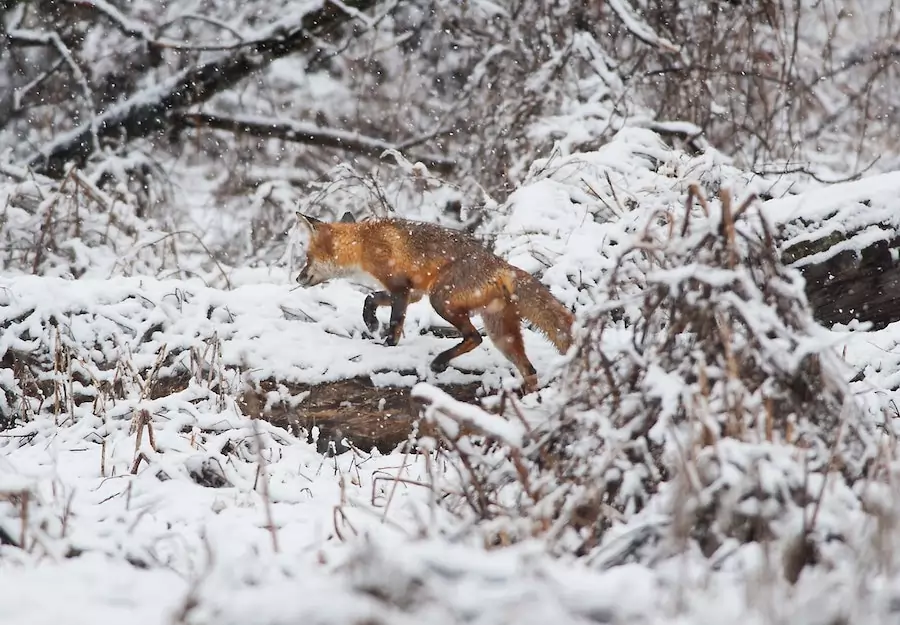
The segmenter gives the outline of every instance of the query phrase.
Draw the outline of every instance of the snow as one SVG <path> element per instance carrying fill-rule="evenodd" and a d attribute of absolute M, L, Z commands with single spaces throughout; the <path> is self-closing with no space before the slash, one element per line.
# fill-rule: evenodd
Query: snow
<path fill-rule="evenodd" d="M 360 339 L 365 329 L 361 314 L 365 293 L 349 283 L 336 282 L 325 287 L 302 289 L 275 283 L 242 284 L 227 292 L 209 288 L 197 282 L 152 279 L 145 277 L 120 278 L 114 282 L 90 279 L 76 281 L 38 277 L 0 278 L 0 299 L 5 305 L 5 323 L 24 314 L 25 318 L 8 326 L 0 344 L 20 348 L 18 331 L 29 329 L 33 338 L 46 334 L 43 328 L 55 318 L 79 345 L 97 345 L 110 362 L 127 353 L 139 368 L 152 366 L 160 348 L 182 352 L 162 373 L 176 373 L 187 368 L 190 349 L 206 350 L 211 342 L 220 342 L 219 352 L 223 366 L 249 368 L 251 380 L 263 380 L 275 375 L 283 380 L 306 385 L 382 372 L 411 371 L 421 380 L 437 383 L 464 382 L 479 378 L 452 370 L 454 365 L 462 369 L 511 371 L 505 360 L 487 343 L 459 358 L 449 370 L 435 375 L 428 366 L 433 357 L 459 340 L 418 334 L 432 325 L 450 327 L 424 301 L 410 305 L 403 340 L 395 348 Z M 545 369 L 554 352 L 541 337 L 528 330 L 527 348 L 538 366 Z M 388 310 L 378 311 L 383 324 L 387 322 Z"/>
<path fill-rule="evenodd" d="M 900 183 L 900 172 L 889 172 L 863 178 L 855 181 L 811 190 L 803 194 L 770 200 L 765 203 L 764 214 L 775 223 L 783 223 L 799 220 L 822 220 L 840 214 L 850 228 L 868 220 L 884 218 L 896 215 L 893 211 L 887 211 L 883 206 L 896 199 Z M 874 202 L 876 206 L 868 206 L 868 210 L 860 211 L 857 205 L 864 201 Z"/>
<path fill-rule="evenodd" d="M 569 398 L 564 367 L 578 355 L 558 355 L 544 338 L 526 329 L 525 346 L 545 389 L 521 400 L 489 398 L 480 405 L 453 400 L 446 385 L 479 382 L 488 396 L 513 385 L 518 375 L 488 340 L 435 375 L 428 363 L 459 339 L 435 337 L 428 328 L 447 325 L 424 300 L 410 307 L 400 345 L 389 347 L 363 337 L 362 306 L 367 289 L 348 279 L 303 289 L 294 282 L 304 243 L 293 228 L 297 208 L 326 219 L 392 210 L 402 216 L 461 226 L 445 209 L 450 200 L 471 200 L 470 190 L 442 182 L 411 154 L 383 153 L 391 144 L 306 121 L 314 111 L 350 118 L 359 113 L 354 89 L 289 57 L 272 64 L 270 77 L 293 97 L 263 101 L 264 81 L 215 99 L 215 110 L 247 124 L 283 124 L 299 133 L 326 132 L 330 139 L 362 142 L 393 168 L 387 176 L 283 149 L 284 166 L 241 154 L 241 169 L 169 156 L 147 185 L 134 172 L 153 162 L 141 149 L 105 156 L 63 184 L 0 162 L 3 243 L 0 278 L 0 551 L 0 623 L 168 624 L 521 623 L 882 623 L 896 620 L 900 589 L 894 554 L 897 537 L 896 446 L 900 384 L 900 324 L 872 332 L 858 326 L 810 329 L 793 343 L 774 309 L 729 293 L 754 286 L 751 272 L 714 270 L 699 261 L 661 270 L 652 257 L 671 223 L 679 223 L 689 183 L 697 182 L 710 194 L 710 216 L 695 206 L 690 213 L 703 232 L 715 232 L 723 212 L 712 190 L 729 187 L 737 203 L 754 191 L 772 198 L 749 209 L 775 226 L 782 250 L 841 232 L 847 241 L 793 262 L 793 267 L 894 237 L 900 213 L 900 177 L 894 171 L 828 187 L 748 173 L 711 147 L 696 155 L 671 148 L 660 134 L 697 135 L 698 127 L 678 120 L 657 121 L 635 106 L 630 117 L 610 104 L 626 90 L 616 65 L 585 31 L 551 54 L 524 88 L 547 92 L 548 111 L 521 133 L 537 145 L 555 146 L 538 159 L 514 156 L 515 191 L 501 199 L 482 193 L 486 218 L 476 230 L 506 260 L 536 275 L 583 322 L 604 311 L 612 319 L 601 348 L 644 372 L 645 397 L 661 405 L 642 448 L 634 443 L 644 422 L 615 423 L 596 408 L 577 413 L 585 428 L 564 450 L 579 461 L 553 475 L 534 470 L 532 487 L 552 493 L 528 510 L 529 494 L 517 488 L 514 462 L 540 464 L 532 433 L 551 426 Z M 771 357 L 758 365 L 770 374 L 796 372 L 809 354 L 841 355 L 858 414 L 842 433 L 860 451 L 826 474 L 821 446 L 752 424 L 745 438 L 723 436 L 700 446 L 676 417 L 700 386 L 638 346 L 632 325 L 647 314 L 642 299 L 648 284 L 676 289 L 693 280 L 719 291 L 704 304 L 735 309 Z M 353 448 L 327 457 L 303 433 L 250 418 L 241 394 L 268 383 L 263 410 L 304 414 L 314 385 L 357 377 L 407 389 L 425 408 L 412 433 L 436 427 L 458 442 L 458 449 L 440 451 L 436 434 L 420 437 L 421 454 Z M 580 552 L 591 527 L 568 531 L 552 514 L 605 481 L 619 486 L 598 508 L 603 536 Z M 784 580 L 783 557 L 815 511 L 811 533 L 822 553 L 793 586 Z M 154 100 L 186 74 L 177 64 L 99 117 L 101 123 Z M 278 12 L 274 30 L 295 28 L 302 13 L 325 3 L 296 2 L 262 10 L 259 24 Z M 562 94 L 548 80 L 557 64 L 571 58 L 592 68 Z M 670 49 L 625 1 L 608 3 L 633 33 Z M 100 0 L 90 2 L 137 37 L 149 38 L 143 22 Z M 485 519 L 466 498 L 481 474 L 495 478 Z M 690 533 L 695 512 L 725 538 L 713 551 Z M 414 113 L 396 106 L 412 134 L 439 121 L 434 111 Z M 706 426 L 724 412 L 721 393 L 690 413 Z M 634 459 L 659 455 L 668 467 L 685 467 L 664 480 Z M 470 10 L 507 20 L 503 3 L 479 1 Z M 810 428 L 831 414 L 800 414 L 793 426 Z M 496 448 L 462 435 L 471 427 L 500 442 Z M 412 74 L 387 98 L 424 87 Z M 764 520 L 773 535 L 738 541 Z M 476 473 L 458 462 L 460 449 L 481 462 Z M 633 396 L 621 400 L 639 416 L 651 410 Z M 230 23 L 242 24 L 248 7 L 236 2 Z M 170 375 L 185 382 L 172 392 L 158 392 Z M 487 55 L 503 59 L 510 49 L 494 42 Z M 778 284 L 788 296 L 801 286 L 800 279 Z M 710 380 L 726 377 L 716 363 L 708 363 Z M 474 76 L 491 79 L 487 57 Z M 663 332 L 642 345 L 665 345 Z M 616 273 L 620 292 L 607 288 Z M 221 185 L 236 188 L 223 200 Z M 592 512 L 573 506 L 572 517 Z"/>
<path fill-rule="evenodd" d="M 818 532 L 841 535 L 851 543 L 828 552 L 830 570 L 811 568 L 790 592 L 778 584 L 758 585 L 772 564 L 759 545 L 734 545 L 715 570 L 691 552 L 648 566 L 626 560 L 638 537 L 666 531 L 672 521 L 667 507 L 679 491 L 669 484 L 643 512 L 614 523 L 603 543 L 585 562 L 551 556 L 539 539 L 489 551 L 429 496 L 436 457 L 362 451 L 326 458 L 298 435 L 246 417 L 234 399 L 241 389 L 269 378 L 302 385 L 367 375 L 377 384 L 404 385 L 429 404 L 425 418 L 482 428 L 513 447 L 522 441 L 526 425 L 451 399 L 439 388 L 446 383 L 479 380 L 496 390 L 513 376 L 511 367 L 488 342 L 455 362 L 464 370 L 432 374 L 429 359 L 455 341 L 418 333 L 439 320 L 425 301 L 410 307 L 405 336 L 396 348 L 361 338 L 363 290 L 348 280 L 297 289 L 286 266 L 232 271 L 233 289 L 211 288 L 198 279 L 175 280 L 139 275 L 110 279 L 12 275 L 0 277 L 4 331 L 0 348 L 52 353 L 59 341 L 70 347 L 73 365 L 98 382 L 125 375 L 103 363 L 128 362 L 137 372 L 153 369 L 163 347 L 175 355 L 159 372 L 195 371 L 191 354 L 203 354 L 210 366 L 181 391 L 151 400 L 133 377 L 124 376 L 131 389 L 116 401 L 80 403 L 56 415 L 49 403 L 31 407 L 32 417 L 0 436 L 0 533 L 21 539 L 21 491 L 29 491 L 25 549 L 0 548 L 0 586 L 17 599 L 0 606 L 3 623 L 83 622 L 103 625 L 127 617 L 134 623 L 342 623 L 358 621 L 460 623 L 720 622 L 724 617 L 762 623 L 773 617 L 808 623 L 852 615 L 865 623 L 887 616 L 897 589 L 887 577 L 860 596 L 851 590 L 861 574 L 849 550 L 864 552 L 874 533 L 855 492 L 839 479 L 828 484 Z M 514 263 L 536 273 L 561 299 L 581 312 L 594 305 L 599 288 L 626 248 L 660 210 L 682 205 L 687 180 L 729 171 L 708 158 L 690 158 L 665 148 L 651 131 L 631 128 L 595 152 L 574 154 L 551 163 L 536 163 L 530 179 L 501 206 L 484 229 L 496 233 L 495 249 Z M 782 445 L 721 440 L 713 456 L 697 459 L 707 496 L 730 490 L 742 494 L 746 472 L 755 470 L 768 499 L 735 500 L 735 514 L 776 516 L 778 498 L 798 488 L 819 489 L 818 474 L 805 476 L 791 448 Z M 831 330 L 829 336 L 854 367 L 866 366 L 869 374 L 854 386 L 865 409 L 874 415 L 895 398 L 900 358 L 891 355 L 900 338 L 893 326 L 877 333 Z M 527 331 L 526 348 L 546 381 L 564 361 L 541 337 Z M 151 412 L 155 449 L 144 433 L 140 449 L 148 459 L 132 474 L 137 435 L 131 421 L 142 408 Z M 670 406 L 683 391 L 662 371 L 650 373 L 655 393 Z M 547 417 L 535 396 L 521 402 L 530 426 Z M 305 395 L 287 397 L 284 390 L 267 399 L 303 407 Z M 803 520 L 795 514 L 777 521 L 783 531 L 797 531 Z M 831 197 L 861 198 L 853 182 Z M 883 490 L 867 489 L 868 502 L 890 500 Z M 662 419 L 652 437 L 664 441 L 668 422 Z M 641 487 L 627 474 L 622 490 L 636 492 Z M 551 406 L 559 394 L 550 387 L 540 395 Z M 98 398 L 96 382 L 79 391 Z M 803 195 L 780 204 L 808 205 Z M 701 278 L 721 286 L 717 274 Z M 765 211 L 781 210 L 773 199 Z M 831 600 L 816 600 L 826 588 Z M 5 390 L 15 380 L 1 377 Z"/>
<path fill-rule="evenodd" d="M 522 444 L 523 429 L 520 424 L 516 424 L 503 419 L 491 418 L 481 409 L 476 406 L 455 400 L 444 392 L 430 384 L 419 383 L 413 388 L 411 396 L 420 399 L 426 400 L 427 405 L 423 415 L 426 419 L 437 419 L 442 421 L 442 428 L 448 428 L 458 435 L 459 431 L 458 425 L 474 425 L 484 432 L 496 437 L 507 444 L 517 446 Z M 448 414 L 453 416 L 448 420 Z"/>
<path fill-rule="evenodd" d="M 844 239 L 819 251 L 808 253 L 794 262 L 794 266 L 800 267 L 807 264 L 821 262 L 844 251 L 858 252 L 878 242 L 887 242 L 895 238 L 895 230 L 900 224 L 900 216 L 896 209 L 896 200 L 900 195 L 900 172 L 890 172 L 871 176 L 855 181 L 813 190 L 797 195 L 769 200 L 762 206 L 762 213 L 768 221 L 782 228 L 783 248 L 787 250 L 793 246 L 812 243 L 814 250 L 816 241 L 837 234 Z"/>

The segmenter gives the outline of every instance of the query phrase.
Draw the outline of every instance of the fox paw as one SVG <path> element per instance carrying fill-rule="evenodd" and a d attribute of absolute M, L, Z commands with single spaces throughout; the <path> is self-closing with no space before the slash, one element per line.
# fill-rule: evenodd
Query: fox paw
<path fill-rule="evenodd" d="M 396 346 L 399 342 L 402 335 L 402 331 L 392 330 L 390 326 L 387 326 L 382 329 L 381 334 L 383 344 L 387 346 Z"/>
<path fill-rule="evenodd" d="M 538 390 L 539 388 L 538 380 L 536 375 L 533 374 L 525 377 L 520 387 L 520 391 L 522 396 L 530 394 Z"/>
<path fill-rule="evenodd" d="M 367 329 L 362 331 L 361 335 L 365 340 L 369 340 L 379 342 L 384 345 L 395 346 L 397 342 L 387 329 L 383 328 L 379 330 L 379 328 L 376 324 L 376 327 Z"/>
<path fill-rule="evenodd" d="M 439 358 L 435 358 L 432 362 L 430 366 L 431 371 L 435 373 L 440 373 L 444 371 L 449 367 L 449 363 Z"/>

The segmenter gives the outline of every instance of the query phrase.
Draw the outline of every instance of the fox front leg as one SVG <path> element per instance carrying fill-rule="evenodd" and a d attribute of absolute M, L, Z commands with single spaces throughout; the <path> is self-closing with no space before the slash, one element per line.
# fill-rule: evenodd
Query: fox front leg
<path fill-rule="evenodd" d="M 366 295 L 362 314 L 363 320 L 369 332 L 374 333 L 378 330 L 379 325 L 376 312 L 379 307 L 388 306 L 392 304 L 391 295 L 388 291 L 377 291 Z"/>
<path fill-rule="evenodd" d="M 397 345 L 402 334 L 406 313 L 410 300 L 410 294 L 409 290 L 406 289 L 390 293 L 391 311 L 389 324 L 385 339 L 385 344 L 391 346 Z"/>
<path fill-rule="evenodd" d="M 369 332 L 374 333 L 378 330 L 379 324 L 376 314 L 378 307 L 391 306 L 391 311 L 389 325 L 383 335 L 386 345 L 393 346 L 397 344 L 402 333 L 406 312 L 409 302 L 409 293 L 407 289 L 395 292 L 379 291 L 368 294 L 365 300 L 363 310 L 363 320 Z"/>

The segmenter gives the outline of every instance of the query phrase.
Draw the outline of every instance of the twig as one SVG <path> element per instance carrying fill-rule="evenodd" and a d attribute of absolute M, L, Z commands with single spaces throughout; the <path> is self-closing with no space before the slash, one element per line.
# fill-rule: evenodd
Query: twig
<path fill-rule="evenodd" d="M 225 22 L 218 19 L 193 13 L 187 13 L 178 16 L 160 25 L 157 32 L 162 32 L 170 26 L 179 21 L 193 20 L 203 22 L 221 29 L 231 34 L 240 41 L 246 41 L 246 37 Z"/>
<path fill-rule="evenodd" d="M 132 432 L 136 432 L 135 449 L 135 455 L 131 471 L 132 474 L 136 474 L 142 460 L 151 463 L 146 454 L 141 450 L 142 444 L 143 431 L 146 427 L 148 434 L 148 441 L 152 450 L 156 452 L 155 436 L 149 411 L 145 409 L 141 409 L 136 415 L 131 424 L 131 428 Z"/>
<path fill-rule="evenodd" d="M 214 263 L 222 276 L 228 289 L 232 288 L 229 278 L 224 269 L 217 259 L 198 235 L 192 231 L 184 230 L 178 230 L 166 234 L 155 240 L 141 245 L 134 249 L 133 253 L 145 248 L 153 246 L 179 235 L 186 235 L 194 238 L 204 251 Z M 118 260 L 111 271 L 115 270 L 118 264 Z"/>
<path fill-rule="evenodd" d="M 238 39 L 237 43 L 229 44 L 191 44 L 162 39 L 152 34 L 149 25 L 124 15 L 114 6 L 104 0 L 63 0 L 70 5 L 95 10 L 114 24 L 123 34 L 143 40 L 151 47 L 161 49 L 172 49 L 180 51 L 228 51 L 260 42 L 258 40 L 248 41 L 235 30 L 222 22 L 211 18 L 190 14 L 180 16 L 163 24 L 158 29 L 158 33 L 163 31 L 180 19 L 193 19 L 211 24 L 228 31 Z"/>
<path fill-rule="evenodd" d="M 253 430 L 256 443 L 258 462 L 258 474 L 262 480 L 262 496 L 266 518 L 266 527 L 270 533 L 274 552 L 279 553 L 279 548 L 277 530 L 273 518 L 270 494 L 269 489 L 269 480 L 267 472 L 267 464 L 262 453 L 263 445 L 257 419 L 252 419 Z"/>
<path fill-rule="evenodd" d="M 751 169 L 752 173 L 759 176 L 780 175 L 785 175 L 799 173 L 808 176 L 817 182 L 824 184 L 838 184 L 855 181 L 861 179 L 863 175 L 874 167 L 876 163 L 880 160 L 882 155 L 878 154 L 871 162 L 858 172 L 848 176 L 831 180 L 823 178 L 804 166 L 785 167 L 777 170 L 769 170 Z"/>
<path fill-rule="evenodd" d="M 373 20 L 357 9 L 346 5 L 342 0 L 327 0 L 331 3 L 338 7 L 348 15 L 359 20 L 368 28 L 372 28 L 374 24 Z"/>
<path fill-rule="evenodd" d="M 46 71 L 24 85 L 14 90 L 13 97 L 12 108 L 14 112 L 18 112 L 23 109 L 22 100 L 27 94 L 36 88 L 62 67 L 66 62 L 65 58 L 61 57 Z"/>
<path fill-rule="evenodd" d="M 401 461 L 401 465 L 395 478 L 390 492 L 384 508 L 381 520 L 383 522 L 386 520 L 389 509 L 397 488 L 403 471 L 406 467 L 412 445 L 406 445 L 404 455 Z"/>

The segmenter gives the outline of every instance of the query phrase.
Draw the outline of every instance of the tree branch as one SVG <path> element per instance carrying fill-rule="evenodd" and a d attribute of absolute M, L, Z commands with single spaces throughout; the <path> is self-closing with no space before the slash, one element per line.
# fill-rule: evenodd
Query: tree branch
<path fill-rule="evenodd" d="M 634 14 L 633 9 L 622 0 L 608 0 L 608 6 L 615 13 L 627 30 L 645 44 L 658 48 L 663 51 L 673 53 L 677 53 L 681 51 L 680 47 L 655 33 L 651 27 L 641 20 Z"/>
<path fill-rule="evenodd" d="M 39 75 L 23 86 L 14 89 L 11 103 L 12 107 L 11 114 L 18 114 L 23 108 L 23 99 L 31 92 L 36 89 L 45 81 L 64 65 L 66 61 L 65 57 L 61 57 L 46 71 Z"/>
<path fill-rule="evenodd" d="M 274 61 L 307 48 L 318 38 L 351 19 L 344 10 L 327 2 L 317 10 L 298 16 L 292 15 L 270 26 L 262 35 L 244 47 L 231 51 L 217 59 L 196 65 L 180 72 L 160 85 L 135 94 L 94 119 L 93 124 L 98 137 L 105 139 L 120 139 L 126 142 L 165 130 L 171 123 L 171 112 L 205 102 L 213 96 L 266 67 Z M 91 124 L 85 124 L 55 139 L 25 159 L 23 164 L 56 179 L 64 174 L 66 164 L 71 161 L 81 166 L 94 152 Z M 377 0 L 346 0 L 344 4 L 359 10 L 365 10 L 375 5 Z"/>
<path fill-rule="evenodd" d="M 244 133 L 263 138 L 276 138 L 288 141 L 326 147 L 337 148 L 377 158 L 386 150 L 399 150 L 406 146 L 417 144 L 419 140 L 415 139 L 397 144 L 352 132 L 336 129 L 322 128 L 317 125 L 295 121 L 245 116 L 233 117 L 202 113 L 182 113 L 173 115 L 173 122 L 186 126 L 196 128 L 205 127 L 239 133 Z M 430 168 L 446 172 L 454 169 L 455 163 L 452 159 L 439 155 L 421 155 L 415 158 Z"/>

